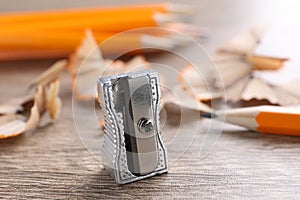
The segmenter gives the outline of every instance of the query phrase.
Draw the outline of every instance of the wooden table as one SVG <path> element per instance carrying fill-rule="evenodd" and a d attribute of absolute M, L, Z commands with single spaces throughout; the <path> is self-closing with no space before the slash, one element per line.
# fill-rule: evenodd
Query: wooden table
<path fill-rule="evenodd" d="M 208 199 L 300 199 L 300 138 L 292 137 L 256 134 L 234 126 L 226 126 L 220 136 L 217 132 L 220 125 L 216 124 L 207 132 L 210 120 L 193 120 L 189 118 L 185 119 L 179 127 L 174 116 L 170 116 L 163 130 L 170 152 L 171 160 L 169 173 L 138 182 L 118 187 L 109 176 L 106 171 L 101 168 L 101 163 L 87 150 L 82 142 L 82 134 L 78 134 L 73 120 L 71 83 L 67 74 L 62 74 L 61 97 L 64 105 L 60 119 L 54 124 L 17 137 L 0 141 L 0 198 L 37 198 L 41 199 L 54 198 L 86 199 L 91 198 L 140 198 L 144 199 L 157 198 L 162 199 L 179 198 Z M 276 3 L 269 1 L 241 1 L 235 0 L 217 1 L 201 0 L 190 3 L 199 6 L 199 16 L 196 20 L 197 25 L 209 27 L 210 39 L 204 44 L 210 54 L 217 46 L 237 33 L 254 25 L 267 22 L 272 23 L 289 22 L 296 21 L 299 8 L 292 4 Z M 42 71 L 54 61 L 41 61 L 11 62 L 0 63 L 0 101 L 22 94 L 27 84 Z M 36 1 L 30 0 L 16 5 L 12 2 L 1 2 L 0 9 L 4 11 L 28 9 L 34 8 L 39 9 L 50 7 L 66 7 L 86 5 L 99 5 L 99 1 L 71 1 L 66 2 L 60 1 Z M 176 68 L 181 64 L 165 55 L 149 57 L 154 61 L 167 63 Z M 174 134 L 180 127 L 181 133 L 173 140 Z M 116 4 L 120 1 L 115 0 L 108 3 Z M 292 11 L 286 11 L 286 7 L 291 7 Z M 102 134 L 97 129 L 94 134 Z M 196 58 L 198 53 L 191 51 Z M 285 15 L 279 14 L 280 8 Z M 198 124 L 200 130 L 194 130 Z"/>

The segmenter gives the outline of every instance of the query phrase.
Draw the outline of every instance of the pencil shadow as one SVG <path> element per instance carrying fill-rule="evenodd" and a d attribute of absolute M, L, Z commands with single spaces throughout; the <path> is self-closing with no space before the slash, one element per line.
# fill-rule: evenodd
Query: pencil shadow
<path fill-rule="evenodd" d="M 159 175 L 152 177 L 139 181 L 127 184 L 121 185 L 116 184 L 112 178 L 109 175 L 106 170 L 101 170 L 101 171 L 91 175 L 88 179 L 89 181 L 82 185 L 78 189 L 83 192 L 81 197 L 105 197 L 109 199 L 118 197 L 122 199 L 125 198 L 135 198 L 139 197 L 140 198 L 147 197 L 151 192 L 151 196 L 157 196 L 163 192 L 161 191 L 166 191 L 171 189 L 166 187 L 166 183 L 171 184 L 169 179 L 168 174 Z M 89 190 L 84 189 L 89 187 Z"/>
<path fill-rule="evenodd" d="M 14 148 L 14 146 L 16 146 L 21 145 L 25 143 L 28 137 L 24 134 L 22 134 L 17 136 L 4 139 L 1 139 L 0 142 L 0 149 L 2 149 L 2 148 L 6 150 L 10 148 Z"/>
<path fill-rule="evenodd" d="M 292 145 L 290 144 L 299 145 L 300 141 L 300 137 L 283 135 L 271 134 L 267 134 L 246 130 L 227 130 L 222 132 L 221 137 L 225 137 L 228 139 L 234 139 L 238 141 L 243 139 L 243 144 L 247 139 L 247 143 L 251 144 L 252 143 L 256 144 L 254 145 L 258 145 L 260 144 L 264 146 L 275 146 L 283 144 Z"/>
<path fill-rule="evenodd" d="M 42 127 L 38 127 L 37 129 L 31 131 L 27 131 L 21 134 L 16 136 L 3 139 L 0 139 L 0 152 L 2 148 L 4 150 L 7 152 L 11 149 L 15 149 L 18 146 L 23 146 L 30 145 L 31 140 L 34 135 L 37 134 L 48 132 L 43 130 L 46 130 L 49 126 L 50 128 L 51 124 L 48 124 Z"/>
<path fill-rule="evenodd" d="M 179 106 L 171 104 L 167 104 L 162 110 L 160 114 L 160 117 L 161 121 L 164 121 L 170 125 L 174 126 L 178 126 L 182 123 L 188 124 L 193 123 L 198 120 L 200 119 L 200 113 L 197 111 L 189 109 L 184 108 L 180 108 Z"/>

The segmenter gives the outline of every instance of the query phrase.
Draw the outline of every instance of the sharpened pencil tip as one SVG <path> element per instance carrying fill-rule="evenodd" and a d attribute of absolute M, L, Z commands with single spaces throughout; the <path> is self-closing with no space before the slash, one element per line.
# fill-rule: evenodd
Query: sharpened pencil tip
<path fill-rule="evenodd" d="M 214 113 L 205 112 L 201 112 L 200 115 L 201 117 L 210 118 L 212 119 L 217 118 L 217 115 Z"/>

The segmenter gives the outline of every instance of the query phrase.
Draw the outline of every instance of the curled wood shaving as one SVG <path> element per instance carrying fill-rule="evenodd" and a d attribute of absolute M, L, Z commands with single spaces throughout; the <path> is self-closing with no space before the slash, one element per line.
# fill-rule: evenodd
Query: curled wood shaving
<path fill-rule="evenodd" d="M 247 31 L 243 33 L 234 38 L 227 42 L 221 47 L 217 50 L 220 52 L 227 53 L 232 53 L 240 55 L 247 55 L 253 52 L 253 51 L 259 40 L 253 33 L 252 31 Z"/>
<path fill-rule="evenodd" d="M 277 98 L 272 89 L 268 84 L 259 79 L 255 79 L 255 78 L 250 80 L 241 95 L 241 99 L 245 101 L 249 101 L 253 99 L 262 100 L 267 100 L 272 104 L 276 104 L 277 102 Z"/>
<path fill-rule="evenodd" d="M 254 55 L 254 51 L 257 46 L 264 35 L 265 31 L 265 27 L 258 27 L 245 32 L 237 36 L 219 48 L 215 57 L 213 60 L 218 70 L 219 74 L 215 73 L 209 74 L 207 76 L 213 77 L 213 84 L 217 91 L 221 90 L 225 88 L 227 100 L 229 102 L 240 106 L 239 102 L 246 102 L 244 105 L 251 106 L 253 101 L 257 105 L 270 104 L 281 105 L 288 106 L 286 105 L 298 104 L 300 100 L 300 94 L 297 83 L 274 85 L 265 81 L 258 75 L 261 73 L 279 70 L 284 67 L 285 63 L 288 59 L 283 57 L 277 57 Z M 203 81 L 203 77 L 197 77 L 197 73 L 188 66 L 186 66 L 180 75 L 189 81 L 190 85 L 183 81 L 183 78 L 179 79 L 180 83 L 188 92 L 192 90 L 199 94 L 195 96 L 197 99 L 206 98 L 208 85 Z M 211 80 L 209 77 L 205 79 Z M 215 88 L 210 86 L 209 88 Z"/>
<path fill-rule="evenodd" d="M 94 98 L 96 93 L 96 87 L 90 87 L 91 84 L 95 86 L 98 76 L 98 74 L 102 74 L 105 63 L 102 57 L 102 54 L 92 33 L 88 28 L 85 33 L 85 36 L 82 41 L 80 45 L 76 50 L 74 54 L 70 55 L 68 68 L 71 79 L 73 83 L 73 91 L 76 98 L 80 100 L 90 100 Z"/>
<path fill-rule="evenodd" d="M 163 96 L 161 101 L 161 105 L 163 106 L 167 106 L 168 104 L 172 104 L 178 106 L 182 108 L 193 110 L 195 111 L 212 112 L 212 109 L 208 106 L 205 104 L 201 102 L 196 100 L 196 98 L 193 98 L 190 94 L 183 90 L 182 89 L 180 85 L 176 86 L 172 89 L 172 93 L 169 93 Z"/>
<path fill-rule="evenodd" d="M 228 53 L 232 54 L 243 55 L 247 55 L 252 54 L 253 51 L 256 46 L 259 42 L 266 28 L 264 27 L 257 27 L 252 29 L 251 29 L 240 34 L 230 40 L 221 46 L 218 50 L 218 52 Z"/>
<path fill-rule="evenodd" d="M 22 97 L 16 98 L 11 99 L 6 101 L 7 102 L 0 103 L 0 116 L 2 115 L 6 115 L 13 114 L 18 112 L 22 112 L 24 109 L 23 105 L 32 100 L 33 99 L 33 95 L 29 94 Z"/>
<path fill-rule="evenodd" d="M 59 92 L 59 88 L 60 82 L 57 78 L 57 80 L 53 81 L 46 90 L 46 107 L 47 111 L 49 114 L 51 119 L 55 120 L 58 118 L 61 108 L 61 104 L 62 104 L 60 99 L 58 96 Z"/>
<path fill-rule="evenodd" d="M 207 84 L 211 84 L 213 80 L 211 80 L 211 76 L 205 76 L 200 74 L 192 65 L 188 65 L 182 70 L 179 77 L 178 78 L 180 82 L 185 89 L 189 88 L 191 86 L 206 86 Z M 208 77 L 208 79 L 207 80 L 204 78 Z"/>
<path fill-rule="evenodd" d="M 300 98 L 297 100 L 297 94 L 284 89 L 282 87 L 273 85 L 265 82 L 264 80 L 256 76 L 256 71 L 258 70 L 262 72 L 267 71 L 280 70 L 288 59 L 280 57 L 272 57 L 253 55 L 254 51 L 265 32 L 264 28 L 255 28 L 240 35 L 230 41 L 220 48 L 219 52 L 222 52 L 221 57 L 223 59 L 216 60 L 216 64 L 218 68 L 223 81 L 218 82 L 216 78 L 216 86 L 220 87 L 223 82 L 227 95 L 227 100 L 231 102 L 240 102 L 238 101 L 248 102 L 248 105 L 251 105 L 251 102 L 255 101 L 256 105 L 268 104 L 283 105 L 289 105 L 298 103 Z M 223 58 L 228 56 L 227 61 Z"/>
<path fill-rule="evenodd" d="M 255 70 L 277 70 L 283 67 L 285 61 L 289 60 L 285 58 L 273 58 L 271 57 L 257 56 L 250 55 L 246 57 L 246 61 L 251 64 L 252 64 L 252 69 Z"/>
<path fill-rule="evenodd" d="M 215 81 L 216 87 L 220 88 L 220 89 L 225 87 L 226 88 L 234 84 L 243 77 L 247 75 L 251 72 L 251 65 L 242 61 L 241 59 L 231 59 L 233 60 L 228 60 L 216 61 L 215 63 L 219 73 L 220 77 L 221 78 L 216 77 L 216 83 Z"/>
<path fill-rule="evenodd" d="M 186 93 L 200 101 L 207 101 L 218 98 L 222 97 L 222 95 L 220 91 L 214 86 L 214 78 L 210 73 L 212 72 L 207 72 L 208 74 L 207 75 L 199 73 L 193 66 L 189 65 L 182 70 L 178 79 L 182 87 L 186 92 Z"/>
<path fill-rule="evenodd" d="M 40 91 L 37 92 L 34 99 L 34 104 L 30 111 L 30 115 L 26 123 L 26 131 L 34 129 L 38 126 L 40 120 L 41 110 L 45 109 L 43 108 L 45 107 L 39 107 L 39 103 L 43 101 L 44 101 L 43 96 L 44 96 L 41 91 L 42 89 L 40 86 L 39 89 Z"/>
<path fill-rule="evenodd" d="M 29 88 L 31 88 L 39 86 L 43 86 L 47 84 L 48 84 L 55 79 L 57 79 L 62 71 L 67 67 L 67 60 L 60 60 L 56 62 L 44 72 L 30 83 Z"/>
<path fill-rule="evenodd" d="M 98 79 L 103 76 L 107 76 L 122 73 L 124 73 L 138 69 L 144 68 L 148 68 L 149 64 L 143 57 L 139 56 L 133 58 L 133 59 L 126 63 L 120 60 L 113 61 L 104 59 L 96 41 L 91 30 L 87 30 L 84 38 L 81 44 L 77 49 L 74 54 L 71 55 L 69 59 L 70 60 L 68 68 L 73 84 L 73 88 L 74 94 L 76 99 L 81 100 L 92 100 L 97 98 L 97 94 L 96 89 Z"/>
<path fill-rule="evenodd" d="M 26 95 L 26 97 L 22 97 L 7 102 L 6 108 L 2 110 L 2 116 L 0 116 L 0 139 L 17 136 L 27 131 L 32 130 L 36 128 L 42 124 L 48 124 L 58 118 L 60 112 L 61 106 L 61 101 L 58 96 L 59 90 L 59 79 L 56 78 L 59 74 L 57 70 L 51 70 L 54 69 L 62 68 L 61 65 L 65 67 L 66 62 L 59 62 L 54 65 L 35 80 L 39 80 L 33 82 L 32 87 L 35 87 L 34 95 Z M 49 119 L 45 116 L 50 115 Z M 32 101 L 33 103 L 27 104 Z M 8 105 L 12 105 L 11 107 L 7 106 Z M 26 113 L 28 108 L 28 114 Z M 49 76 L 45 75 L 48 74 Z M 45 119 L 42 121 L 40 120 Z"/>
<path fill-rule="evenodd" d="M 226 93 L 225 91 L 226 96 L 226 100 L 231 104 L 234 104 L 240 101 L 241 99 L 241 95 L 242 93 L 245 89 L 248 84 L 249 80 L 250 80 L 250 76 L 245 76 L 234 84 L 233 84 L 229 87 L 226 88 Z"/>
<path fill-rule="evenodd" d="M 26 130 L 31 130 L 37 128 L 40 124 L 41 120 L 44 115 L 49 115 L 51 121 L 45 119 L 49 119 L 44 117 L 43 124 L 47 124 L 49 123 L 58 118 L 60 112 L 61 106 L 61 101 L 59 97 L 58 98 L 59 86 L 59 81 L 58 79 L 53 81 L 48 85 L 44 86 L 40 86 L 38 87 L 34 97 L 34 103 L 30 111 L 30 114 L 28 119 L 26 123 Z"/>
<path fill-rule="evenodd" d="M 0 139 L 2 139 L 16 136 L 22 134 L 26 129 L 26 124 L 23 118 L 24 118 L 23 116 L 15 114 L 11 114 L 11 115 L 0 116 Z"/>
<path fill-rule="evenodd" d="M 0 104 L 0 115 L 14 114 L 15 113 L 22 110 L 23 109 L 21 105 L 17 105 L 9 104 L 3 103 L 5 104 Z"/>

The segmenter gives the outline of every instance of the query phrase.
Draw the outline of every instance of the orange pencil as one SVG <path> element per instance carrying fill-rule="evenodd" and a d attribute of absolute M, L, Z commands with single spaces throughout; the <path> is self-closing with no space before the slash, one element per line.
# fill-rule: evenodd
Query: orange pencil
<path fill-rule="evenodd" d="M 76 46 L 80 43 L 85 33 L 84 31 L 44 31 L 38 30 L 33 33 L 27 31 L 20 33 L 12 33 L 8 35 L 6 34 L 0 33 L 0 50 L 10 50 L 15 49 L 13 50 L 24 49 L 49 49 L 47 50 L 55 49 L 59 50 L 65 49 L 70 50 L 74 50 Z M 94 35 L 98 43 L 99 43 L 107 39 L 113 35 L 113 33 L 110 33 L 94 32 Z M 122 39 L 130 41 L 130 37 L 137 38 L 139 34 L 134 35 L 132 34 L 124 34 Z"/>
<path fill-rule="evenodd" d="M 47 50 L 55 49 L 59 50 L 66 49 L 71 50 L 75 48 L 81 41 L 84 36 L 85 31 L 79 31 L 65 30 L 53 31 L 37 30 L 33 33 L 29 32 L 31 31 L 26 31 L 18 33 L 4 34 L 0 31 L 0 50 L 8 50 L 31 49 L 29 50 L 38 49 L 49 49 Z M 106 44 L 110 44 L 116 47 L 122 48 L 123 45 L 132 47 L 141 48 L 141 45 L 136 45 L 144 41 L 147 36 L 155 38 L 161 38 L 161 40 L 169 38 L 172 39 L 172 36 L 169 32 L 161 30 L 157 30 L 155 31 L 148 31 L 148 33 L 140 31 L 141 32 L 135 32 L 123 33 L 119 35 L 116 35 L 112 32 L 92 32 L 98 44 L 104 41 Z M 113 44 L 118 43 L 117 47 Z M 174 45 L 176 42 L 174 38 Z M 177 43 L 180 43 L 179 39 Z M 162 44 L 161 47 L 165 47 Z"/>
<path fill-rule="evenodd" d="M 36 49 L 34 50 L 0 50 L 0 61 L 8 61 L 23 60 L 42 59 L 50 59 L 65 58 L 74 51 L 66 50 L 46 50 Z"/>
<path fill-rule="evenodd" d="M 259 106 L 255 107 L 250 107 L 227 110 L 226 112 L 216 112 L 214 117 L 219 120 L 223 120 L 228 123 L 239 125 L 258 132 L 270 134 L 275 134 L 295 136 L 300 136 L 300 108 L 283 107 L 275 106 Z"/>
<path fill-rule="evenodd" d="M 47 53 L 49 58 L 56 57 L 64 57 L 75 49 L 81 40 L 85 30 L 88 28 L 94 32 L 96 40 L 100 43 L 114 34 L 130 29 L 144 27 L 166 26 L 166 23 L 172 22 L 178 20 L 171 14 L 177 14 L 182 13 L 187 14 L 192 12 L 191 6 L 180 5 L 167 3 L 155 3 L 152 4 L 116 6 L 96 8 L 92 8 L 39 11 L 35 11 L 19 13 L 10 13 L 0 14 L 0 22 L 1 26 L 0 39 L 0 60 L 40 58 L 47 58 Z M 100 47 L 105 54 L 112 54 L 120 52 L 120 49 L 138 49 L 151 46 L 156 47 L 165 47 L 169 49 L 183 42 L 177 39 L 173 39 L 164 33 L 147 33 L 127 34 L 122 37 L 114 38 L 114 41 L 106 42 Z"/>
<path fill-rule="evenodd" d="M 41 59 L 50 58 L 61 58 L 66 57 L 76 49 L 84 36 L 84 33 L 76 32 L 55 32 L 52 34 L 42 35 L 32 35 L 24 33 L 22 38 L 18 37 L 15 39 L 5 38 L 0 36 L 0 53 L 0 61 L 15 60 Z M 153 49 L 153 51 L 159 51 L 159 49 L 168 49 L 170 50 L 177 46 L 183 45 L 185 41 L 178 40 L 171 35 L 162 37 L 153 35 L 143 34 L 123 34 L 119 36 L 114 36 L 110 38 L 111 34 L 109 33 L 95 33 L 94 36 L 97 42 L 99 42 L 99 46 L 104 55 L 114 55 L 131 51 L 133 51 L 151 47 L 153 48 L 157 48 L 158 50 Z M 109 38 L 109 40 L 105 39 Z"/>
<path fill-rule="evenodd" d="M 152 12 L 143 12 L 139 11 L 136 15 L 129 14 L 122 16 L 106 16 L 104 17 L 100 16 L 90 17 L 71 19 L 51 20 L 45 21 L 37 21 L 28 23 L 24 23 L 3 25 L 1 23 L 1 34 L 8 34 L 16 32 L 21 32 L 31 30 L 34 35 L 34 30 L 80 30 L 82 31 L 88 27 L 95 31 L 110 31 L 119 32 L 130 29 L 144 27 L 156 27 L 164 21 L 168 21 L 169 17 L 162 14 L 156 14 Z"/>
<path fill-rule="evenodd" d="M 65 29 L 71 29 L 82 30 L 88 27 L 99 31 L 114 31 L 118 32 L 134 28 L 159 26 L 165 23 L 176 19 L 171 14 L 186 13 L 184 14 L 190 13 L 191 10 L 189 6 L 164 3 L 158 4 L 134 5 L 111 7 L 77 9 L 61 10 L 53 11 L 55 10 L 46 11 L 18 13 L 0 14 L 1 33 L 22 32 L 25 30 L 31 30 L 42 29 L 46 30 Z"/>
<path fill-rule="evenodd" d="M 23 37 L 1 37 L 0 33 L 0 51 L 9 50 L 32 50 L 36 49 L 41 50 L 43 49 L 48 50 L 65 50 L 72 51 L 79 45 L 81 41 L 84 36 L 84 32 L 74 32 L 53 32 L 53 34 L 38 34 L 34 35 L 27 33 L 23 33 Z M 131 49 L 138 48 L 143 48 L 143 44 L 151 44 L 151 42 L 156 42 L 155 39 L 156 39 L 163 43 L 157 43 L 158 47 L 167 47 L 164 43 L 172 40 L 175 45 L 182 43 L 180 40 L 178 41 L 167 36 L 163 37 L 156 36 L 152 36 L 147 34 L 123 34 L 119 36 L 118 35 L 114 36 L 109 33 L 93 33 L 94 37 L 101 47 L 109 48 L 108 45 L 112 46 L 112 48 L 126 48 L 130 47 Z"/>
<path fill-rule="evenodd" d="M 93 8 L 77 8 L 69 9 L 53 10 L 33 11 L 6 13 L 0 14 L 0 21 L 1 25 L 8 24 L 24 23 L 40 21 L 58 20 L 82 18 L 87 17 L 96 17 L 94 16 L 104 17 L 108 16 L 117 18 L 118 17 L 127 15 L 138 16 L 138 13 L 151 11 L 151 12 L 174 13 L 191 13 L 192 10 L 190 6 L 185 5 L 181 5 L 169 3 L 154 3 L 152 4 L 126 5 L 114 6 L 101 7 Z"/>

